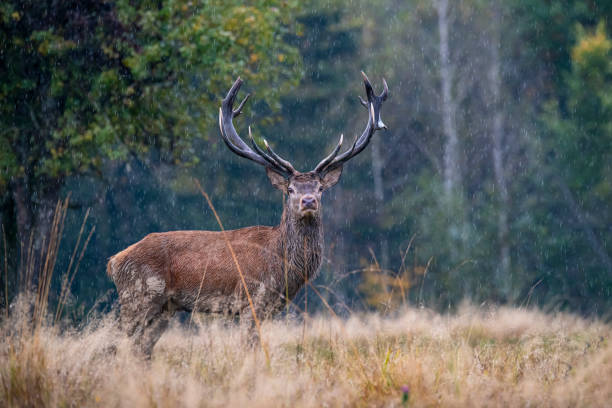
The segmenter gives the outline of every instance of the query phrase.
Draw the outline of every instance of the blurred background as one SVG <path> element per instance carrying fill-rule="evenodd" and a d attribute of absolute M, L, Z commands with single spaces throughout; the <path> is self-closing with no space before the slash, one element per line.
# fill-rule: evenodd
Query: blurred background
<path fill-rule="evenodd" d="M 324 195 L 325 253 L 317 288 L 339 315 L 370 308 L 388 312 L 403 304 L 451 311 L 463 301 L 559 309 L 610 318 L 612 295 L 612 2 L 588 0 L 379 0 L 239 1 L 229 0 L 160 1 L 6 1 L 0 5 L 0 194 L 2 297 L 3 306 L 28 286 L 25 276 L 43 265 L 53 228 L 61 239 L 50 285 L 52 303 L 67 271 L 79 266 L 67 297 L 66 314 L 78 320 L 94 309 L 108 311 L 116 295 L 104 269 L 110 256 L 152 232 L 185 229 L 218 229 L 214 216 L 192 181 L 196 177 L 210 196 L 226 228 L 279 223 L 283 196 L 269 184 L 262 168 L 229 152 L 219 135 L 216 117 L 221 100 L 238 75 L 246 81 L 241 94 L 253 93 L 236 126 L 243 137 L 250 123 L 257 139 L 265 138 L 301 171 L 310 171 L 344 134 L 350 140 L 364 129 L 368 116 L 356 97 L 365 93 L 359 72 L 365 70 L 378 93 L 385 77 L 392 92 L 381 113 L 390 130 L 376 133 L 368 149 L 346 165 L 341 182 Z M 56 203 L 69 197 L 62 232 L 52 220 Z M 310 292 L 310 311 L 321 305 Z"/>

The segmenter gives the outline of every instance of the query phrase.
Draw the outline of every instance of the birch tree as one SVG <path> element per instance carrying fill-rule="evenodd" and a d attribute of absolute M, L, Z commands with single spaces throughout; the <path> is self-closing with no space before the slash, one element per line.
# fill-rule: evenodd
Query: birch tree
<path fill-rule="evenodd" d="M 501 46 L 500 37 L 500 14 L 499 5 L 493 3 L 491 11 L 491 19 L 490 34 L 488 44 L 490 51 L 490 68 L 488 74 L 489 89 L 491 97 L 491 112 L 492 124 L 490 132 L 492 151 L 492 165 L 494 172 L 495 184 L 499 201 L 497 212 L 497 232 L 499 248 L 499 262 L 496 269 L 496 282 L 503 298 L 508 298 L 510 289 L 511 278 L 510 274 L 511 266 L 508 220 L 509 197 L 504 160 L 504 110 L 502 98 L 500 50 Z"/>
<path fill-rule="evenodd" d="M 461 171 L 459 161 L 459 143 L 456 122 L 456 118 L 457 106 L 456 101 L 452 94 L 453 78 L 454 73 L 451 64 L 449 45 L 449 28 L 450 22 L 448 10 L 448 0 L 436 0 L 435 5 L 437 12 L 438 29 L 439 39 L 439 46 L 441 94 L 443 130 L 446 139 L 444 149 L 443 163 L 444 165 L 444 188 L 447 199 L 450 199 L 453 192 L 460 188 L 461 182 Z"/>

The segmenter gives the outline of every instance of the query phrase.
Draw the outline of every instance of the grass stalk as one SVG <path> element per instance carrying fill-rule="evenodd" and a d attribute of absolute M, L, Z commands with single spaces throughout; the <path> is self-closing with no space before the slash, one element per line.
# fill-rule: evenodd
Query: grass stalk
<path fill-rule="evenodd" d="M 80 243 L 84 230 L 90 211 L 90 209 L 88 208 L 85 215 L 77 237 L 77 241 L 74 248 L 70 259 L 69 264 L 63 279 L 60 292 L 60 301 L 64 296 L 64 294 L 67 289 L 67 287 L 71 269 L 75 259 Z M 54 321 L 57 321 L 59 317 L 61 305 L 61 301 L 58 303 L 55 316 Z"/>
<path fill-rule="evenodd" d="M 1 227 L 2 229 L 3 242 L 4 254 L 4 266 L 5 284 L 5 288 L 4 286 L 5 292 L 5 316 L 8 320 L 9 313 L 9 309 L 8 278 L 8 265 L 7 246 L 5 229 L 3 223 Z"/>
<path fill-rule="evenodd" d="M 194 182 L 207 202 L 214 215 L 222 233 L 225 242 L 231 254 L 234 263 L 240 276 L 242 284 L 246 294 L 253 319 L 254 319 L 260 342 L 261 347 L 266 357 L 268 367 L 270 363 L 270 355 L 262 335 L 260 322 L 257 316 L 253 301 L 247 286 L 245 278 L 233 248 L 227 236 L 226 232 L 209 196 L 204 190 L 198 180 L 194 178 Z"/>

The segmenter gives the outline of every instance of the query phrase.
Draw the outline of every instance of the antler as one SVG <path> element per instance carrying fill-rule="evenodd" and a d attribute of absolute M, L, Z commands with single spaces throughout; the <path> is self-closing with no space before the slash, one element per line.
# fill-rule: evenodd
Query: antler
<path fill-rule="evenodd" d="M 387 83 L 383 77 L 383 92 L 379 95 L 375 95 L 373 88 L 368 78 L 362 70 L 361 72 L 366 90 L 367 102 L 359 97 L 361 104 L 367 108 L 369 114 L 367 126 L 361 136 L 355 139 L 350 149 L 339 155 L 338 154 L 343 142 L 343 135 L 340 136 L 339 142 L 330 155 L 325 158 L 315 167 L 314 172 L 324 174 L 339 167 L 365 149 L 375 131 L 381 129 L 387 129 L 387 126 L 381 121 L 380 112 L 382 104 L 387 98 L 389 93 Z"/>
<path fill-rule="evenodd" d="M 222 137 L 225 143 L 231 151 L 240 156 L 246 158 L 271 169 L 280 174 L 287 176 L 293 175 L 296 171 L 289 161 L 282 158 L 271 149 L 266 140 L 264 142 L 267 152 L 266 154 L 257 144 L 253 138 L 249 126 L 249 136 L 253 150 L 239 137 L 233 125 L 233 118 L 240 115 L 243 107 L 251 94 L 247 95 L 234 111 L 233 105 L 239 90 L 243 82 L 239 76 L 223 100 L 219 112 L 219 124 Z"/>

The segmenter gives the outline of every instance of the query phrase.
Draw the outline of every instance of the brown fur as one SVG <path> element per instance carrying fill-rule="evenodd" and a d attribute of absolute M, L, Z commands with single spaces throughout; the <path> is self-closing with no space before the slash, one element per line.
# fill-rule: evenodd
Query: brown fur
<path fill-rule="evenodd" d="M 238 270 L 231 254 L 230 245 L 234 252 L 254 303 L 257 316 L 263 318 L 271 316 L 281 310 L 287 299 L 291 300 L 304 284 L 306 278 L 315 280 L 320 265 L 323 242 L 320 199 L 323 189 L 330 187 L 338 181 L 340 170 L 322 179 L 314 173 L 300 174 L 283 181 L 274 174 L 269 176 L 274 186 L 288 193 L 287 202 L 279 225 L 275 227 L 256 226 L 223 232 L 201 231 L 176 231 L 150 234 L 140 241 L 111 257 L 107 266 L 107 272 L 116 285 L 121 306 L 121 322 L 128 334 L 133 337 L 147 357 L 167 325 L 169 317 L 177 310 L 193 311 L 238 316 L 252 325 L 252 317 Z M 303 208 L 303 197 L 315 198 L 314 210 Z"/>

